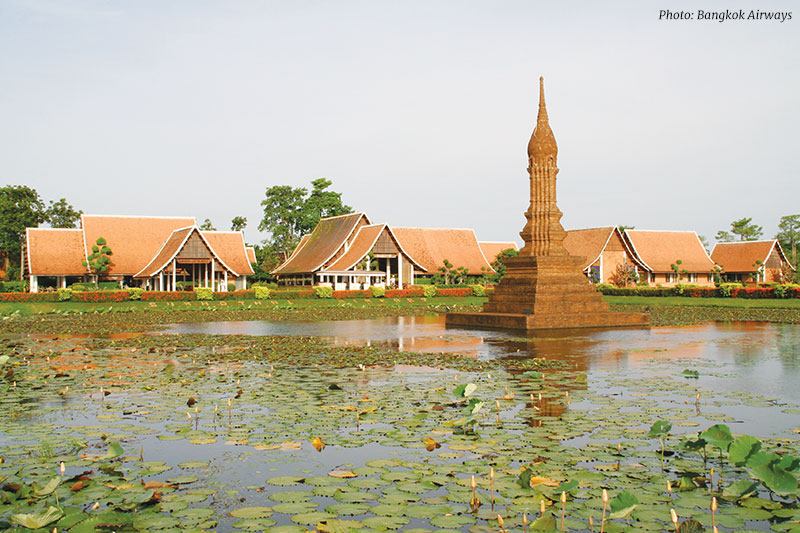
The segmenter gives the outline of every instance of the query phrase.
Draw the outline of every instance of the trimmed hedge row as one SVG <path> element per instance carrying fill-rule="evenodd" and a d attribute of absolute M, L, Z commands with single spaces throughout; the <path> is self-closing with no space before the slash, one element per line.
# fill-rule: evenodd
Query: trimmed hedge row
<path fill-rule="evenodd" d="M 270 299 L 278 300 L 328 298 L 341 299 L 382 298 L 415 298 L 439 296 L 454 297 L 480 296 L 491 294 L 493 289 L 480 287 L 436 288 L 429 286 L 424 288 L 379 290 L 375 287 L 367 290 L 328 291 L 302 290 L 265 290 L 259 287 L 255 289 L 212 293 L 210 289 L 199 289 L 195 291 L 144 291 L 137 288 L 109 291 L 76 291 L 69 289 L 60 289 L 55 292 L 33 293 L 0 293 L 0 301 L 13 302 L 46 302 L 69 301 L 87 303 L 114 303 L 138 300 L 150 302 L 192 301 L 201 300 L 234 300 Z"/>
<path fill-rule="evenodd" d="M 671 287 L 633 287 L 627 288 L 598 286 L 598 290 L 605 295 L 624 296 L 643 296 L 656 297 L 679 296 L 695 298 L 716 298 L 723 297 L 751 299 L 800 298 L 800 288 L 792 286 L 760 287 Z"/>

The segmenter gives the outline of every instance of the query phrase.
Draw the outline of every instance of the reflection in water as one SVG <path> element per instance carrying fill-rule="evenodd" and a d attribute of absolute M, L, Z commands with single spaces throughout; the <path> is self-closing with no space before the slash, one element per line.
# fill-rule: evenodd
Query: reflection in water
<path fill-rule="evenodd" d="M 655 327 L 650 329 L 584 330 L 565 330 L 538 332 L 527 335 L 512 332 L 445 328 L 443 316 L 429 315 L 413 317 L 389 317 L 370 320 L 334 321 L 310 323 L 230 322 L 177 324 L 162 333 L 183 333 L 266 335 L 306 335 L 320 337 L 335 345 L 373 346 L 408 352 L 454 353 L 481 359 L 541 358 L 565 363 L 568 368 L 594 376 L 607 372 L 657 376 L 675 373 L 674 368 L 654 367 L 653 361 L 700 368 L 701 378 L 696 384 L 718 392 L 743 391 L 800 403 L 800 388 L 795 386 L 800 380 L 800 325 L 747 322 L 715 323 L 684 327 Z M 556 416 L 563 402 L 551 402 L 545 397 L 545 407 Z"/>

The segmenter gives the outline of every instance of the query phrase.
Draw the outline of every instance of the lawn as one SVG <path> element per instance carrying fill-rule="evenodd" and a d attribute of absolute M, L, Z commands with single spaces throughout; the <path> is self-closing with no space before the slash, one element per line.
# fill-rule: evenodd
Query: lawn
<path fill-rule="evenodd" d="M 734 298 L 696 298 L 675 296 L 663 297 L 629 296 L 604 296 L 604 300 L 612 305 L 630 305 L 694 307 L 716 307 L 739 308 L 800 309 L 800 299 L 756 299 Z"/>

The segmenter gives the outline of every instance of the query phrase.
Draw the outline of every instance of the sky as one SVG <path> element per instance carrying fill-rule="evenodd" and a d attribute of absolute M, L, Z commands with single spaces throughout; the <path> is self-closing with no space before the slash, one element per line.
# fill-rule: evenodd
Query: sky
<path fill-rule="evenodd" d="M 0 185 L 21 184 L 35 188 L 45 200 L 65 199 L 88 214 L 174 215 L 210 218 L 218 229 L 229 229 L 231 217 L 247 216 L 246 241 L 256 244 L 268 235 L 258 231 L 266 189 L 277 184 L 308 188 L 313 179 L 327 177 L 346 203 L 375 222 L 399 226 L 474 228 L 480 241 L 518 241 L 528 203 L 527 145 L 536 120 L 539 76 L 544 76 L 549 120 L 559 145 L 558 201 L 565 229 L 623 225 L 644 229 L 693 230 L 710 239 L 737 219 L 750 216 L 772 239 L 781 216 L 798 213 L 799 172 L 800 10 L 793 1 L 753 0 L 587 2 L 402 0 L 326 1 L 0 0 Z M 792 11 L 791 20 L 698 20 L 698 11 L 725 11 Z M 692 20 L 659 19 L 664 9 L 690 12 Z"/>

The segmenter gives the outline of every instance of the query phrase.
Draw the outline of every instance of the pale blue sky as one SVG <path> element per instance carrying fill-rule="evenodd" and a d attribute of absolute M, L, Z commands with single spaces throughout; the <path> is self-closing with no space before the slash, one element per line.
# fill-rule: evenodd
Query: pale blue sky
<path fill-rule="evenodd" d="M 111 214 L 192 215 L 226 230 L 233 215 L 248 216 L 247 240 L 255 243 L 265 188 L 274 185 L 306 186 L 316 177 L 328 177 L 347 203 L 376 221 L 401 226 L 474 227 L 480 240 L 518 240 L 527 203 L 526 147 L 535 121 L 539 74 L 545 76 L 549 116 L 559 147 L 559 201 L 566 229 L 622 224 L 644 229 L 695 230 L 709 237 L 738 217 L 751 216 L 773 237 L 780 215 L 800 213 L 798 169 L 800 10 L 788 21 L 658 21 L 659 9 L 749 9 L 793 11 L 796 2 L 771 0 L 586 2 L 342 1 L 112 1 L 2 0 L 0 12 L 0 183 L 32 185 L 45 199 L 65 198 L 88 213 Z"/>

